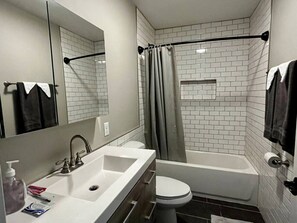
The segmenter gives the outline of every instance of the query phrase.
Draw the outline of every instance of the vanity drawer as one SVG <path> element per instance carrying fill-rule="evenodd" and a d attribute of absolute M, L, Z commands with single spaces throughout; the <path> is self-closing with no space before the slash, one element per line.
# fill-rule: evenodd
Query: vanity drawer
<path fill-rule="evenodd" d="M 145 186 L 143 195 L 145 203 L 144 204 L 143 218 L 145 219 L 145 223 L 150 223 L 155 221 L 155 217 L 156 199 L 156 165 L 155 160 L 150 166 L 146 172 L 144 178 L 144 182 Z"/>
<path fill-rule="evenodd" d="M 130 192 L 115 212 L 109 220 L 108 223 L 150 223 L 154 222 L 155 218 L 154 210 L 156 205 L 155 200 L 156 187 L 155 166 L 155 162 L 154 160 Z"/>

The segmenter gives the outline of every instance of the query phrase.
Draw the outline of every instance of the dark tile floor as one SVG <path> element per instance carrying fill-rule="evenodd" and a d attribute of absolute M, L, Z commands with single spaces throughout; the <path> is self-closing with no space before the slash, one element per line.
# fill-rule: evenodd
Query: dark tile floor
<path fill-rule="evenodd" d="M 211 223 L 211 214 L 228 218 L 241 220 L 256 223 L 265 223 L 257 207 L 239 204 L 217 200 L 212 199 L 193 196 L 193 199 L 189 203 L 182 207 L 177 209 L 177 213 L 178 223 Z"/>

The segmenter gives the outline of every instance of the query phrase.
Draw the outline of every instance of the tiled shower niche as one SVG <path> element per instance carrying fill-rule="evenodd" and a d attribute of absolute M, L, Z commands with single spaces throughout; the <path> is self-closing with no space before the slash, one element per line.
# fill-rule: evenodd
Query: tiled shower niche
<path fill-rule="evenodd" d="M 209 79 L 207 80 L 188 80 L 180 81 L 181 97 L 182 100 L 215 100 L 216 98 L 216 90 L 217 88 L 216 83 L 216 79 Z"/>

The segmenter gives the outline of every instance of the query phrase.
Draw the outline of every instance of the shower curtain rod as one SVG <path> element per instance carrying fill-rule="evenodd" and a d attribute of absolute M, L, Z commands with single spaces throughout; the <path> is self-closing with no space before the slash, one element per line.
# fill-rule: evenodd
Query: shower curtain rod
<path fill-rule="evenodd" d="M 77 57 L 72 58 L 64 57 L 63 61 L 64 61 L 65 64 L 69 64 L 71 62 L 69 61 L 80 59 L 94 56 L 101 55 L 105 55 L 105 52 L 100 52 L 102 53 L 97 53 L 85 55 Z"/>
<path fill-rule="evenodd" d="M 269 31 L 265 31 L 267 32 L 264 32 L 260 35 L 239 36 L 231 37 L 212 38 L 208 39 L 194 40 L 187 41 L 177 42 L 166 44 L 157 45 L 157 47 L 161 47 L 171 45 L 180 45 L 198 43 L 209 42 L 227 40 L 245 39 L 249 39 L 260 38 L 264 41 L 266 42 L 269 38 Z M 141 54 L 145 50 L 152 48 L 155 45 L 150 46 L 150 44 L 149 43 L 149 47 L 144 48 L 140 46 L 138 46 L 138 53 Z"/>

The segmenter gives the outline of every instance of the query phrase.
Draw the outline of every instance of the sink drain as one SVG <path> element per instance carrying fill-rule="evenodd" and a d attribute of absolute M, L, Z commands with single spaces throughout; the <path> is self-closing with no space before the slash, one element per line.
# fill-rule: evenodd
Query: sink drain
<path fill-rule="evenodd" d="M 97 185 L 91 185 L 93 186 L 89 187 L 89 190 L 91 191 L 95 191 L 100 187 Z"/>

